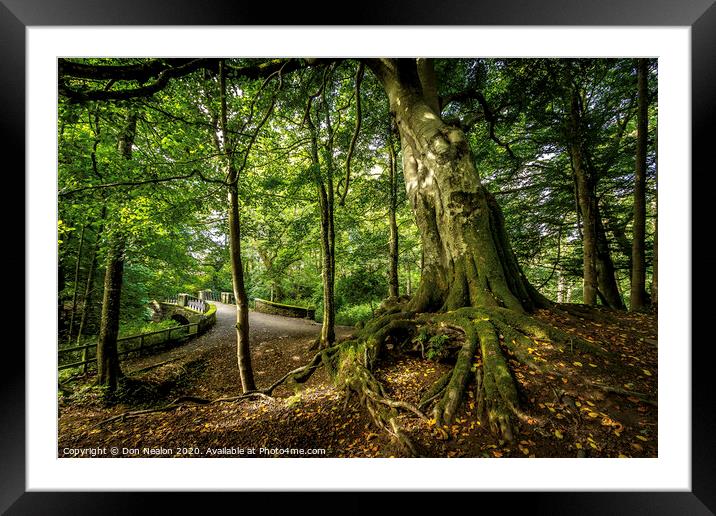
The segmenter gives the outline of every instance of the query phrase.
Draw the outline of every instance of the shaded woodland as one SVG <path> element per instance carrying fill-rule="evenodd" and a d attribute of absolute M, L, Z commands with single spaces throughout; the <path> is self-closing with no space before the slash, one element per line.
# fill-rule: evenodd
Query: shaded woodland
<path fill-rule="evenodd" d="M 171 456 L 210 456 L 210 446 L 326 447 L 328 456 L 524 456 L 559 457 L 656 456 L 658 263 L 657 258 L 657 61 L 652 59 L 380 59 L 94 58 L 59 60 L 58 151 L 58 340 L 60 349 L 96 343 L 96 365 L 59 371 L 60 450 L 102 443 L 200 450 Z M 156 354 L 121 360 L 117 338 L 172 326 L 173 321 L 152 322 L 150 302 L 203 291 L 232 293 L 233 304 L 217 303 L 217 326 L 207 334 Z M 254 299 L 315 309 L 315 328 L 255 314 Z"/>

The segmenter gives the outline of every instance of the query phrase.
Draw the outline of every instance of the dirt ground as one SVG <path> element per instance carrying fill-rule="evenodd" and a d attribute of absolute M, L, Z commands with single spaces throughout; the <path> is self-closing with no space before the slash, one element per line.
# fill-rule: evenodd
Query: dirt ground
<path fill-rule="evenodd" d="M 165 406 L 178 397 L 191 396 L 212 399 L 241 394 L 236 357 L 233 306 L 217 304 L 217 325 L 199 338 L 160 353 L 123 362 L 122 367 L 129 380 L 124 387 L 122 403 L 109 405 L 92 389 L 86 388 L 92 378 L 80 378 L 63 386 L 58 398 L 58 457 L 80 456 L 81 449 L 103 449 L 106 457 L 389 457 L 401 455 L 387 434 L 376 429 L 355 399 L 348 399 L 334 387 L 322 367 L 304 385 L 281 385 L 271 397 L 205 405 L 191 404 L 170 412 L 159 412 L 99 425 L 105 419 L 128 411 Z M 658 456 L 657 399 L 657 325 L 655 316 L 594 309 L 583 317 L 559 315 L 543 310 L 536 315 L 542 319 L 593 342 L 612 354 L 604 358 L 536 341 L 532 355 L 555 364 L 559 374 L 542 374 L 511 361 L 526 416 L 514 441 L 503 443 L 482 427 L 475 414 L 475 395 L 473 387 L 452 426 L 437 429 L 433 419 L 422 420 L 407 412 L 400 420 L 424 457 L 654 457 Z M 264 388 L 313 357 L 310 347 L 321 328 L 314 322 L 251 312 L 252 359 L 257 387 Z M 427 388 L 449 369 L 450 364 L 423 359 L 419 354 L 388 354 L 375 373 L 390 397 L 416 404 Z M 339 326 L 338 337 L 347 337 L 354 329 Z"/>

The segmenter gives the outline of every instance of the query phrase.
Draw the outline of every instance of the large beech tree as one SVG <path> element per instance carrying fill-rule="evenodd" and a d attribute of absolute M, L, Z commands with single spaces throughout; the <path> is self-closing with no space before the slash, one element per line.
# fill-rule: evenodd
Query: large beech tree
<path fill-rule="evenodd" d="M 440 116 L 434 70 L 429 60 L 396 59 L 392 60 L 371 60 L 367 63 L 380 80 L 389 98 L 391 111 L 395 118 L 400 135 L 406 188 L 422 238 L 424 261 L 421 284 L 410 304 L 410 309 L 417 312 L 447 310 L 468 306 L 504 307 L 520 312 L 529 311 L 547 302 L 530 285 L 519 268 L 504 230 L 503 217 L 494 198 L 481 183 L 467 140 L 459 127 L 447 125 Z"/>

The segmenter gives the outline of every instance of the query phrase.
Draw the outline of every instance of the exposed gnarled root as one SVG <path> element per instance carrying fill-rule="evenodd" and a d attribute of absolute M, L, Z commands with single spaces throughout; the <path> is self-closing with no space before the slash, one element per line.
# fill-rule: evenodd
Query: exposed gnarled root
<path fill-rule="evenodd" d="M 489 314 L 472 309 L 461 309 L 436 317 L 439 322 L 461 329 L 465 335 L 465 342 L 460 350 L 448 384 L 442 397 L 433 409 L 433 414 L 438 425 L 448 425 L 452 423 L 462 401 L 473 370 L 473 364 L 476 359 L 478 350 L 482 358 L 482 366 L 479 371 L 478 386 L 478 416 L 487 415 L 486 421 L 493 432 L 506 440 L 512 440 L 514 435 L 513 420 L 512 415 L 518 404 L 518 395 L 510 370 L 499 343 L 497 329 L 489 320 Z"/>
<path fill-rule="evenodd" d="M 374 338 L 366 341 L 350 341 L 342 344 L 336 356 L 335 371 L 335 380 L 339 387 L 345 389 L 348 395 L 356 395 L 361 403 L 367 410 L 374 424 L 389 434 L 408 456 L 420 456 L 419 451 L 414 443 L 403 430 L 398 420 L 400 409 L 409 411 L 421 418 L 428 419 L 418 408 L 408 403 L 389 399 L 380 383 L 374 376 L 369 368 L 373 362 L 369 357 L 375 356 L 375 350 L 370 347 L 380 345 Z"/>

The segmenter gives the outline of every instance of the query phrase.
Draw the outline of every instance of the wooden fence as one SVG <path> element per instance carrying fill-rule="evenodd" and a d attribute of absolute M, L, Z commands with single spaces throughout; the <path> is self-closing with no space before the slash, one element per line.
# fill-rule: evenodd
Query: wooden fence
<path fill-rule="evenodd" d="M 141 334 L 117 338 L 118 356 L 122 357 L 134 353 L 138 353 L 165 343 L 182 340 L 199 334 L 203 321 Z M 58 370 L 68 369 L 81 366 L 96 365 L 96 342 L 84 345 L 58 349 Z M 61 363 L 69 361 L 69 363 Z"/>

